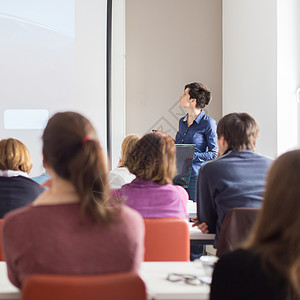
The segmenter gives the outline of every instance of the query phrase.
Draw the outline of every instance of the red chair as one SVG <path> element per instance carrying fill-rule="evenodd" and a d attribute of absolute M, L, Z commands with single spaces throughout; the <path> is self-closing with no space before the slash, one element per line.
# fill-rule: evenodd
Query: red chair
<path fill-rule="evenodd" d="M 190 261 L 190 242 L 189 229 L 186 220 L 178 218 L 163 218 L 161 219 L 144 219 L 145 225 L 145 252 L 144 261 Z"/>
<path fill-rule="evenodd" d="M 2 229 L 3 219 L 0 219 L 0 261 L 4 261 L 3 254 L 2 239 Z"/>
<path fill-rule="evenodd" d="M 88 276 L 50 275 L 31 275 L 25 282 L 22 291 L 22 300 L 114 300 L 118 299 L 127 300 L 146 300 L 146 292 L 145 285 L 141 278 L 135 273 L 131 273 L 119 273 Z"/>

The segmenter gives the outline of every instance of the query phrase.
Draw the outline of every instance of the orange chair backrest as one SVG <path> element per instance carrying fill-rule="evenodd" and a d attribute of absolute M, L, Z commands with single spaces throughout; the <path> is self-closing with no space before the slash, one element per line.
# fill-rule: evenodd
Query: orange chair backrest
<path fill-rule="evenodd" d="M 144 261 L 190 261 L 190 242 L 189 229 L 186 220 L 178 218 L 163 218 L 161 219 L 144 219 L 145 225 L 145 254 Z"/>
<path fill-rule="evenodd" d="M 0 219 L 0 261 L 3 261 L 4 260 L 3 256 L 3 252 L 2 239 L 2 229 L 3 219 Z"/>
<path fill-rule="evenodd" d="M 25 282 L 22 291 L 22 300 L 102 300 L 114 300 L 118 299 L 127 300 L 146 300 L 146 292 L 145 285 L 141 278 L 135 273 L 129 273 L 120 273 L 97 275 L 78 276 L 60 275 L 31 275 Z"/>

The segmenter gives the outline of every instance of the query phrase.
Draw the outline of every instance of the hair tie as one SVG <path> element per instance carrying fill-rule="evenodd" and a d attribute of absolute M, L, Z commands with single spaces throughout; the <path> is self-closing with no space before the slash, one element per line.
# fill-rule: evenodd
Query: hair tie
<path fill-rule="evenodd" d="M 87 135 L 88 136 L 86 136 L 81 140 L 81 144 L 84 145 L 89 141 L 93 140 L 92 139 L 91 137 Z"/>

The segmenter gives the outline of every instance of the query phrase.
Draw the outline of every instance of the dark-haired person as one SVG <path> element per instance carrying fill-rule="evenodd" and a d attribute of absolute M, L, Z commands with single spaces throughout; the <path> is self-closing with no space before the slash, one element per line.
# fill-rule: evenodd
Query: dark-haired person
<path fill-rule="evenodd" d="M 127 159 L 129 171 L 137 177 L 131 183 L 124 185 L 121 189 L 113 191 L 114 195 L 125 201 L 126 205 L 136 210 L 145 218 L 168 218 L 172 217 L 187 218 L 186 205 L 188 198 L 188 194 L 181 186 L 173 185 L 172 180 L 175 174 L 176 166 L 175 146 L 173 140 L 169 135 L 159 132 L 154 132 L 145 135 L 138 140 L 130 155 Z"/>
<path fill-rule="evenodd" d="M 216 237 L 214 245 L 216 248 L 218 240 L 221 224 L 226 213 L 229 209 L 237 207 L 260 207 L 262 203 L 263 194 L 265 187 L 266 174 L 273 159 L 254 153 L 259 130 L 258 125 L 254 119 L 246 113 L 231 113 L 223 117 L 218 123 L 217 129 L 219 150 L 221 156 L 216 160 L 209 162 L 202 166 L 199 173 L 198 186 L 197 209 L 197 214 L 198 220 L 194 222 L 203 233 L 216 233 Z"/>
<path fill-rule="evenodd" d="M 300 167 L 300 150 L 296 150 L 286 153 L 277 158 L 271 167 L 268 175 L 262 210 L 253 229 L 252 233 L 242 249 L 239 249 L 222 256 L 216 265 L 213 275 L 210 299 L 213 300 L 225 299 L 236 300 L 263 300 L 267 299 L 278 300 L 286 299 L 284 300 L 300 299 L 300 230 L 300 207 L 299 203 L 300 195 L 300 175 L 299 171 Z"/>
<path fill-rule="evenodd" d="M 211 93 L 205 85 L 196 82 L 185 85 L 184 93 L 180 95 L 180 99 L 179 106 L 184 108 L 187 112 L 186 116 L 182 117 L 179 121 L 179 131 L 177 132 L 175 140 L 177 144 L 196 144 L 192 167 L 190 182 L 187 190 L 189 195 L 189 199 L 195 202 L 197 198 L 196 196 L 197 190 L 197 179 L 199 170 L 203 163 L 216 158 L 218 152 L 216 128 L 216 121 L 204 113 L 203 108 L 208 105 L 212 98 Z"/>
<path fill-rule="evenodd" d="M 7 265 L 9 278 L 14 285 L 21 287 L 28 276 L 35 274 L 87 275 L 105 273 L 132 271 L 137 271 L 143 258 L 144 224 L 140 215 L 135 211 L 125 206 L 117 205 L 110 196 L 105 159 L 94 129 L 90 122 L 80 114 L 69 112 L 55 114 L 49 121 L 43 133 L 43 149 L 44 161 L 51 178 L 50 188 L 34 201 L 33 205 L 13 211 L 5 216 L 3 227 L 3 238 L 4 254 Z"/>
<path fill-rule="evenodd" d="M 16 139 L 11 138 L 7 139 L 0 140 L 0 219 L 8 212 L 14 209 L 19 208 L 31 203 L 43 192 L 43 189 L 35 182 L 29 178 L 29 174 L 32 167 L 32 160 L 28 149 L 22 142 Z"/>

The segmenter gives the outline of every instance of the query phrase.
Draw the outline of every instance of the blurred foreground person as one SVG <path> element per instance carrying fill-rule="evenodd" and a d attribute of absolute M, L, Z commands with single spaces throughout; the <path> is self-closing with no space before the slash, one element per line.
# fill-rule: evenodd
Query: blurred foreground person
<path fill-rule="evenodd" d="M 6 216 L 3 227 L 3 235 L 4 255 L 6 259 L 9 278 L 14 285 L 21 287 L 27 277 L 33 274 L 85 275 L 131 271 L 137 271 L 143 258 L 144 228 L 143 220 L 138 213 L 128 207 L 119 205 L 109 195 L 109 189 L 105 159 L 94 129 L 90 122 L 80 114 L 72 112 L 56 113 L 49 121 L 43 133 L 43 149 L 44 161 L 51 178 L 50 188 L 34 201 L 33 205 L 14 211 Z"/>
<path fill-rule="evenodd" d="M 217 264 L 213 276 L 211 291 L 211 300 L 225 299 L 238 300 L 238 299 L 261 300 L 266 299 L 281 300 L 300 299 L 300 211 L 300 175 L 299 171 L 300 167 L 300 150 L 288 152 L 276 159 L 269 172 L 264 200 L 262 210 L 256 223 L 253 229 L 252 234 L 246 243 L 244 249 L 240 249 L 224 255 Z"/>

